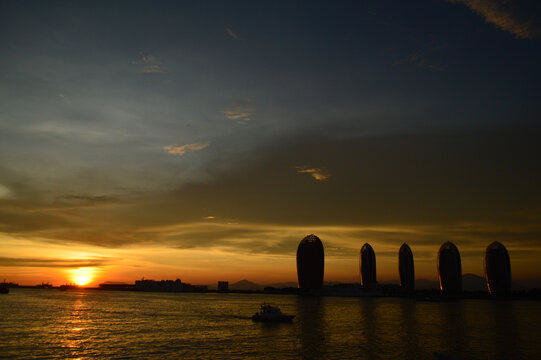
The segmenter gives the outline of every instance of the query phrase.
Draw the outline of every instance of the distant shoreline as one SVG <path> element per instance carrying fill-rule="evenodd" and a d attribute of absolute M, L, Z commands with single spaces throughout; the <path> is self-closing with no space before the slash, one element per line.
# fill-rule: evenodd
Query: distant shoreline
<path fill-rule="evenodd" d="M 494 297 L 489 292 L 475 291 L 465 291 L 455 297 L 448 297 L 442 296 L 440 290 L 417 290 L 411 294 L 405 294 L 398 291 L 382 288 L 370 291 L 364 291 L 358 287 L 356 288 L 348 288 L 352 291 L 336 291 L 331 285 L 320 290 L 307 293 L 300 292 L 298 288 L 269 289 L 263 290 L 222 290 L 210 289 L 203 291 L 169 291 L 143 290 L 131 288 L 117 289 L 94 287 L 71 286 L 64 291 L 102 291 L 121 292 L 123 291 L 145 293 L 192 293 L 233 294 L 283 295 L 294 295 L 312 297 L 338 297 L 361 298 L 402 298 L 415 300 L 421 302 L 452 302 L 464 299 L 510 300 L 541 300 L 541 289 L 523 290 L 513 292 L 511 296 L 503 298 Z M 53 286 L 44 288 L 39 285 L 35 286 L 29 285 L 19 285 L 11 288 L 53 290 L 60 291 L 62 286 Z"/>

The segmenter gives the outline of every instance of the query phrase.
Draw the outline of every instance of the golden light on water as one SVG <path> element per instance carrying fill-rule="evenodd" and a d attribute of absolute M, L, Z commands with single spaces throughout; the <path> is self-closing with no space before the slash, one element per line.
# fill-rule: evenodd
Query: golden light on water
<path fill-rule="evenodd" d="M 72 270 L 71 271 L 71 281 L 77 285 L 82 286 L 86 285 L 92 281 L 94 277 L 94 268 L 86 267 L 84 268 L 79 268 Z"/>

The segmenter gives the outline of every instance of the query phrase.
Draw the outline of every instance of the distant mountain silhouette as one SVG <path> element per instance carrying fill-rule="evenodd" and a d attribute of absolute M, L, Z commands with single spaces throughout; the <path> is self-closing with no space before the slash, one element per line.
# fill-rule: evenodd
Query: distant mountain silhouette
<path fill-rule="evenodd" d="M 263 284 L 265 285 L 255 283 L 245 279 L 239 281 L 229 285 L 229 290 L 262 290 L 266 287 L 283 288 L 292 287 L 296 287 L 298 286 L 297 282 L 285 282 L 269 284 Z"/>
<path fill-rule="evenodd" d="M 415 282 L 415 289 L 422 290 L 436 290 L 440 288 L 439 281 L 426 279 L 416 279 Z"/>
<path fill-rule="evenodd" d="M 473 274 L 463 274 L 463 291 L 488 291 L 486 279 L 484 277 Z M 517 291 L 521 290 L 525 290 L 527 287 L 515 282 L 512 282 L 512 290 Z"/>
<path fill-rule="evenodd" d="M 483 276 L 468 273 L 462 275 L 463 287 L 463 291 L 488 291 L 487 287 L 486 280 Z M 439 281 L 435 280 L 423 279 L 415 279 L 415 288 L 419 290 L 437 290 L 440 288 Z M 515 291 L 524 290 L 529 288 L 520 283 L 512 282 L 512 289 Z M 382 282 L 384 284 L 399 284 L 399 280 L 391 280 Z"/>
<path fill-rule="evenodd" d="M 469 274 L 463 274 L 462 279 L 462 283 L 463 291 L 488 291 L 486 282 L 485 278 L 477 275 L 468 273 Z"/>
<path fill-rule="evenodd" d="M 462 275 L 462 285 L 463 291 L 487 291 L 487 287 L 485 278 L 481 276 L 469 273 Z M 439 289 L 439 281 L 424 279 L 416 279 L 415 285 L 416 289 L 422 290 L 427 289 Z"/>
<path fill-rule="evenodd" d="M 269 284 L 265 286 L 268 287 L 281 288 L 285 288 L 292 287 L 297 288 L 298 286 L 297 282 L 281 282 L 283 283 L 279 283 Z"/>
<path fill-rule="evenodd" d="M 289 287 L 296 287 L 298 286 L 296 282 L 286 282 L 262 285 L 255 283 L 245 279 L 244 279 L 229 285 L 229 290 L 262 290 L 266 287 L 282 288 Z M 486 283 L 484 278 L 473 274 L 463 274 L 463 287 L 465 291 L 482 291 L 486 290 Z M 439 289 L 439 281 L 426 279 L 416 279 L 415 284 L 415 288 L 420 290 L 435 289 L 435 290 Z M 399 284 L 399 280 L 391 280 L 380 282 L 383 284 Z M 340 282 L 325 282 L 324 285 L 329 286 L 340 284 Z"/>
<path fill-rule="evenodd" d="M 396 279 L 392 280 L 379 281 L 378 283 L 385 285 L 400 285 L 400 281 Z"/>
<path fill-rule="evenodd" d="M 464 291 L 487 291 L 487 288 L 485 278 L 474 274 L 463 274 L 462 279 L 462 286 Z M 421 290 L 426 290 L 439 289 L 440 287 L 439 281 L 435 280 L 421 279 L 416 279 L 415 284 L 415 288 Z"/>
<path fill-rule="evenodd" d="M 260 285 L 244 279 L 229 285 L 229 289 L 232 290 L 261 290 L 265 287 L 262 285 Z"/>
<path fill-rule="evenodd" d="M 229 285 L 229 290 L 262 290 L 266 287 L 283 288 L 292 287 L 297 288 L 297 282 L 285 282 L 261 285 L 244 279 Z M 467 273 L 469 274 L 463 274 L 463 291 L 487 291 L 486 281 L 484 277 L 478 275 Z M 415 288 L 418 290 L 438 290 L 440 287 L 438 280 L 422 279 L 415 279 Z M 400 284 L 399 280 L 392 280 L 382 281 L 381 284 L 392 285 L 398 285 Z M 513 290 L 523 290 L 529 287 L 513 282 Z M 324 282 L 324 286 L 332 286 L 342 283 L 333 281 L 331 282 Z M 216 284 L 209 284 L 209 289 L 217 289 Z"/>

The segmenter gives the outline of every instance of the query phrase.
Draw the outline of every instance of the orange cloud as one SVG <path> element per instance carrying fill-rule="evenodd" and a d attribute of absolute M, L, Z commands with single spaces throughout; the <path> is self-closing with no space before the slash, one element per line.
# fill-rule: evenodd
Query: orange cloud
<path fill-rule="evenodd" d="M 303 167 L 298 166 L 297 168 L 297 172 L 300 173 L 307 173 L 311 175 L 314 179 L 318 181 L 322 181 L 327 180 L 330 176 L 330 174 L 326 172 L 319 168 L 315 168 Z"/>
<path fill-rule="evenodd" d="M 535 14 L 528 10 L 528 2 L 518 0 L 514 1 L 494 0 L 449 0 L 454 3 L 462 3 L 469 7 L 476 13 L 485 18 L 486 21 L 494 24 L 498 27 L 513 34 L 518 38 L 527 38 L 532 39 L 541 37 L 541 28 Z"/>
<path fill-rule="evenodd" d="M 65 94 L 61 93 L 58 94 L 58 95 L 60 99 L 61 99 L 69 103 L 69 99 Z"/>
<path fill-rule="evenodd" d="M 176 145 L 168 145 L 163 147 L 163 149 L 167 151 L 170 154 L 178 155 L 182 155 L 186 153 L 188 151 L 192 151 L 190 152 L 201 150 L 205 148 L 209 145 L 208 141 L 207 143 L 196 143 L 188 144 L 180 146 Z"/>
<path fill-rule="evenodd" d="M 251 120 L 254 113 L 254 111 L 251 107 L 245 106 L 234 106 L 236 107 L 226 108 L 221 111 L 228 119 L 232 120 L 236 120 L 238 124 L 243 124 Z"/>

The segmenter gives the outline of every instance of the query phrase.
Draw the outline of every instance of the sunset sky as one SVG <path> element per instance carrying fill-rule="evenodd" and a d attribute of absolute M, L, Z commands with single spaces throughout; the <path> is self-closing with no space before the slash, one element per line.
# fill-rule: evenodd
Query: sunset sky
<path fill-rule="evenodd" d="M 541 5 L 535 0 L 420 0 L 416 1 L 362 0 L 356 1 L 123 1 L 0 1 L 0 279 L 29 285 L 47 281 L 60 285 L 84 276 L 92 286 L 105 281 L 133 281 L 140 278 L 173 279 L 199 284 L 246 279 L 260 283 L 296 281 L 295 251 L 301 238 L 314 232 L 325 246 L 325 281 L 359 282 L 358 257 L 361 246 L 368 241 L 376 252 L 378 281 L 397 279 L 398 247 L 406 241 L 413 251 L 417 278 L 437 279 L 436 256 L 441 243 L 454 241 L 462 256 L 463 273 L 483 274 L 484 249 L 496 239 L 509 249 L 514 282 L 541 287 Z"/>

